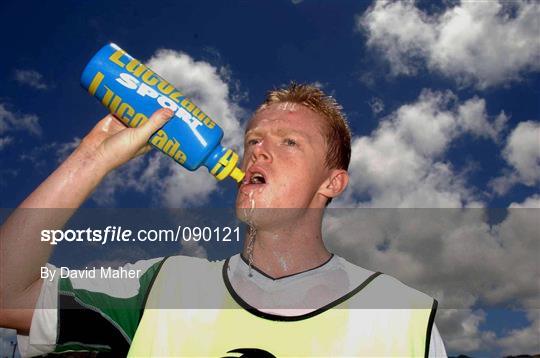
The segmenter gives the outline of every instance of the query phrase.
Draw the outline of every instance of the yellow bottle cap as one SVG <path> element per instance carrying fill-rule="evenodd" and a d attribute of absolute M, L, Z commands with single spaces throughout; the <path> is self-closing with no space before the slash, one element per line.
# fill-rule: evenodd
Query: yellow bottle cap
<path fill-rule="evenodd" d="M 245 173 L 241 170 L 238 168 L 234 168 L 230 175 L 230 177 L 231 177 L 237 181 L 239 183 L 242 181 L 245 176 Z"/>
<path fill-rule="evenodd" d="M 241 182 L 246 174 L 236 167 L 239 159 L 238 155 L 234 152 L 232 150 L 228 149 L 223 155 L 212 169 L 210 173 L 215 176 L 217 180 L 222 180 L 229 176 L 236 180 L 237 182 Z"/>

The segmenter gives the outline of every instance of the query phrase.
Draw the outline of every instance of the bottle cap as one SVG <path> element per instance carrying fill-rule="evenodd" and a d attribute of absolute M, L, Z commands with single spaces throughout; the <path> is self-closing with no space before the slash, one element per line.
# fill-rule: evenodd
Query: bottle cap
<path fill-rule="evenodd" d="M 245 173 L 238 168 L 234 168 L 230 175 L 230 177 L 231 177 L 237 181 L 239 183 L 242 181 L 245 176 Z"/>
<path fill-rule="evenodd" d="M 245 173 L 235 166 L 237 165 L 239 159 L 238 154 L 229 149 L 221 156 L 221 157 L 211 171 L 210 170 L 211 174 L 215 176 L 217 180 L 222 180 L 230 176 L 238 182 L 242 181 L 245 175 Z"/>

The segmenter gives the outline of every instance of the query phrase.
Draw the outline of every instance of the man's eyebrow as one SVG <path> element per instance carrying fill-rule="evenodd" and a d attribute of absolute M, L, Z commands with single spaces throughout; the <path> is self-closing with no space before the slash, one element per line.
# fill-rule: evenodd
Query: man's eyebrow
<path fill-rule="evenodd" d="M 259 131 L 257 129 L 250 129 L 246 131 L 244 135 L 246 138 L 248 135 L 257 134 Z"/>
<path fill-rule="evenodd" d="M 308 139 L 308 137 L 304 132 L 293 129 L 287 129 L 282 128 L 272 131 L 278 134 L 277 135 L 281 136 L 285 136 L 291 134 L 292 134 Z M 247 131 L 246 131 L 244 136 L 246 137 L 250 135 L 255 135 L 260 133 L 261 131 L 256 128 L 255 129 L 251 129 Z"/>

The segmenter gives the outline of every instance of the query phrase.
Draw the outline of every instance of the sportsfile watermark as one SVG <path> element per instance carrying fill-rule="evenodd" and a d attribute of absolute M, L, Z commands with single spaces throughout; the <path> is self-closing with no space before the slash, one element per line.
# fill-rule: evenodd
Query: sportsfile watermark
<path fill-rule="evenodd" d="M 111 242 L 177 242 L 239 242 L 241 238 L 240 233 L 240 227 L 213 227 L 207 226 L 203 227 L 179 226 L 175 229 L 143 229 L 133 230 L 125 228 L 121 226 L 108 226 L 103 229 L 93 229 L 89 227 L 84 229 L 50 230 L 49 229 L 41 230 L 41 235 L 40 240 L 43 242 L 48 242 L 52 245 L 56 245 L 61 242 L 75 243 L 86 242 L 100 243 L 104 245 Z"/>
<path fill-rule="evenodd" d="M 247 245 L 252 231 L 243 219 L 248 213 L 255 223 L 255 244 L 262 236 L 266 227 L 279 219 L 286 224 L 290 218 L 320 214 L 316 210 L 294 209 L 267 209 L 243 210 L 201 207 L 184 209 L 140 208 L 80 208 L 74 214 L 72 209 L 18 209 L 8 224 L 22 229 L 11 232 L 2 230 L 0 236 L 25 245 L 43 245 L 54 249 L 48 262 L 35 263 L 35 271 L 45 282 L 73 280 L 90 286 L 99 281 L 110 291 L 123 292 L 148 281 L 158 267 L 173 270 L 171 282 L 179 282 L 188 289 L 181 301 L 175 295 L 151 304 L 145 308 L 174 309 L 215 309 L 221 306 L 222 293 L 211 291 L 224 288 L 223 273 L 249 264 L 245 257 L 239 255 Z M 376 280 L 388 275 L 439 300 L 439 308 L 470 309 L 468 298 L 479 297 L 479 305 L 489 300 L 491 309 L 514 308 L 518 296 L 521 310 L 538 310 L 539 285 L 530 284 L 540 277 L 538 227 L 539 209 L 512 208 L 508 209 L 473 208 L 461 209 L 414 209 L 326 208 L 321 234 L 329 251 L 339 258 L 374 272 L 384 272 Z M 338 265 L 335 270 L 329 270 L 324 293 L 350 286 L 350 281 L 340 278 L 343 270 Z M 307 299 L 282 302 L 278 296 L 275 302 L 294 309 L 310 309 L 315 308 L 317 295 L 309 290 Z M 397 308 L 389 295 L 368 303 L 370 308 Z M 34 308 L 26 301 L 17 301 L 4 308 Z M 0 225 L 16 210 L 0 209 Z M 294 245 L 285 229 L 280 238 L 285 245 Z M 110 302 L 111 309 L 126 309 L 121 300 Z M 7 260 L 10 250 L 4 250 L 0 256 L 0 262 Z M 21 265 L 28 266 L 34 258 L 29 256 Z M 255 245 L 255 255 L 266 248 Z M 34 228 L 28 227 L 31 220 L 40 223 Z M 42 308 L 57 308 L 52 301 Z M 71 218 L 62 226 L 58 224 L 67 217 Z M 9 289 L 0 282 L 0 291 Z M 77 304 L 68 309 L 81 309 Z M 521 280 L 514 280 L 517 271 Z M 145 304 L 144 299 L 133 304 Z"/>

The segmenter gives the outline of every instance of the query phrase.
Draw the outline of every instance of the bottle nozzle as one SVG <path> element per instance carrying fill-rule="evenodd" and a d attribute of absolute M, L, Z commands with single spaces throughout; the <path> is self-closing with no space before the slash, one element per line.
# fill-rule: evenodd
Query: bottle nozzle
<path fill-rule="evenodd" d="M 242 181 L 245 176 L 245 173 L 241 170 L 238 168 L 234 168 L 230 175 L 233 179 L 234 179 L 239 183 Z"/>
<path fill-rule="evenodd" d="M 238 155 L 234 152 L 232 150 L 228 149 L 221 157 L 211 171 L 210 170 L 211 174 L 215 176 L 217 180 L 222 180 L 229 176 L 236 180 L 237 182 L 241 182 L 246 174 L 235 166 L 238 162 Z"/>

